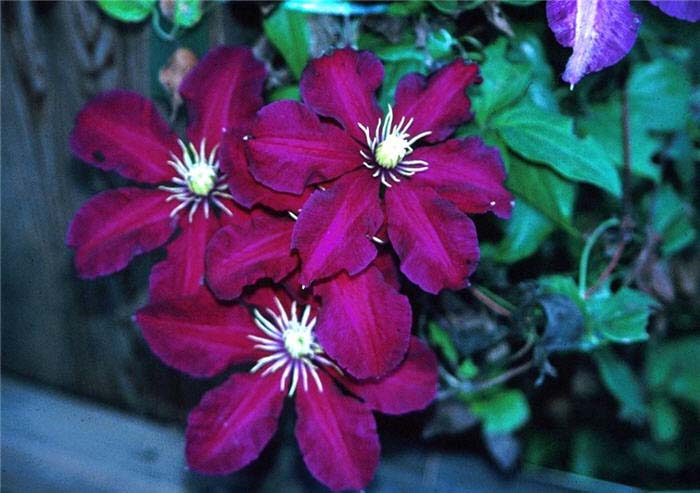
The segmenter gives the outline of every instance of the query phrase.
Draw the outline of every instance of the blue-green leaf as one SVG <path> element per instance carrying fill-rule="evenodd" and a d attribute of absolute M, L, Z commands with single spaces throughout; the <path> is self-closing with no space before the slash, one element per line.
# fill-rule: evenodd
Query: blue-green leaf
<path fill-rule="evenodd" d="M 653 228 L 660 236 L 662 240 L 661 248 L 663 256 L 668 256 L 680 251 L 696 239 L 697 233 L 690 221 L 689 216 L 690 206 L 683 201 L 670 185 L 663 185 L 651 198 L 649 207 Z"/>
<path fill-rule="evenodd" d="M 691 87 L 690 78 L 684 67 L 668 58 L 660 58 L 651 62 L 636 64 L 632 69 L 628 83 L 628 91 L 630 114 L 632 118 L 649 130 L 672 131 L 683 127 L 689 115 L 689 106 Z"/>
<path fill-rule="evenodd" d="M 98 5 L 105 13 L 114 18 L 123 22 L 140 22 L 146 19 L 153 10 L 156 0 L 98 0 Z"/>
<path fill-rule="evenodd" d="M 186 28 L 192 27 L 201 20 L 203 13 L 201 0 L 176 0 L 174 10 L 174 23 L 179 26 Z"/>
<path fill-rule="evenodd" d="M 506 434 L 515 431 L 525 424 L 529 420 L 530 414 L 530 409 L 526 398 L 522 391 L 515 389 L 507 389 L 474 398 L 470 401 L 470 411 L 482 421 L 483 431 L 487 434 Z"/>
<path fill-rule="evenodd" d="M 657 302 L 647 294 L 627 287 L 623 287 L 611 296 L 595 296 L 587 301 L 590 328 L 607 339 L 614 342 L 631 343 L 648 339 L 648 334 L 646 330 L 647 323 L 652 309 L 657 306 Z"/>
<path fill-rule="evenodd" d="M 554 229 L 554 224 L 542 214 L 522 200 L 517 200 L 512 215 L 505 228 L 505 235 L 496 247 L 491 250 L 482 248 L 482 255 L 503 263 L 514 263 L 535 253 L 542 242 Z"/>
<path fill-rule="evenodd" d="M 600 348 L 593 353 L 593 357 L 598 367 L 602 381 L 613 396 L 617 399 L 621 406 L 620 415 L 625 419 L 638 422 L 644 419 L 646 415 L 646 409 L 642 387 L 637 377 L 626 363 L 620 359 L 608 348 Z"/>

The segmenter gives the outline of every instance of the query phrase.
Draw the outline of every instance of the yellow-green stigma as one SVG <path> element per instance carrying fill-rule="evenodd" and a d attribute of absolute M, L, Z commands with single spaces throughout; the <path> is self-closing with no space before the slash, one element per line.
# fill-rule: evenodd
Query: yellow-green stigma
<path fill-rule="evenodd" d="M 187 146 L 183 141 L 177 140 L 182 152 L 182 159 L 172 153 L 168 164 L 176 170 L 178 175 L 172 179 L 173 186 L 160 186 L 159 189 L 172 193 L 166 201 L 176 200 L 181 202 L 171 213 L 171 218 L 187 207 L 190 207 L 189 217 L 190 223 L 197 209 L 202 203 L 205 217 L 209 218 L 210 202 L 228 215 L 233 214 L 219 199 L 233 199 L 227 191 L 226 175 L 219 173 L 219 163 L 217 155 L 218 145 L 214 146 L 207 155 L 206 148 L 206 141 L 202 139 L 199 150 L 191 143 Z"/>
<path fill-rule="evenodd" d="M 392 106 L 389 104 L 387 113 L 384 119 L 379 118 L 373 137 L 371 136 L 369 127 L 358 122 L 358 125 L 365 135 L 370 154 L 362 150 L 361 154 L 365 160 L 362 165 L 374 170 L 373 177 L 380 177 L 383 184 L 391 188 L 390 180 L 396 183 L 400 182 L 399 176 L 409 177 L 418 172 L 428 169 L 428 162 L 421 160 L 406 160 L 405 158 L 413 152 L 413 146 L 418 140 L 431 134 L 431 130 L 423 132 L 411 137 L 408 131 L 414 121 L 411 117 L 407 122 L 405 117 L 402 117 L 398 124 L 394 124 L 394 118 Z"/>

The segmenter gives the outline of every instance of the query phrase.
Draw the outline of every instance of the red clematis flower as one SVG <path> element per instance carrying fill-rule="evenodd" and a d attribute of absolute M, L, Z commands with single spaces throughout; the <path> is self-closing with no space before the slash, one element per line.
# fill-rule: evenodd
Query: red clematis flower
<path fill-rule="evenodd" d="M 123 188 L 102 192 L 81 207 L 69 227 L 66 243 L 76 249 L 75 264 L 81 277 L 92 278 L 112 273 L 125 267 L 134 256 L 165 244 L 179 225 L 180 233 L 168 246 L 168 258 L 154 268 L 151 278 L 151 296 L 159 299 L 195 293 L 202 285 L 204 267 L 204 252 L 207 241 L 220 226 L 246 218 L 246 213 L 231 201 L 225 174 L 220 170 L 218 148 L 224 134 L 248 131 L 255 113 L 262 105 L 262 91 L 266 70 L 247 48 L 220 47 L 207 54 L 183 80 L 180 90 L 188 111 L 187 144 L 178 139 L 150 101 L 135 93 L 123 91 L 112 91 L 96 97 L 78 114 L 71 138 L 71 148 L 77 157 L 106 171 L 116 171 L 124 177 L 146 184 L 161 184 L 156 188 Z"/>
<path fill-rule="evenodd" d="M 321 298 L 317 335 L 326 352 L 345 370 L 356 378 L 365 378 L 382 376 L 393 370 L 402 360 L 409 345 L 412 317 L 410 304 L 407 298 L 398 292 L 397 274 L 390 255 L 382 255 L 363 271 L 352 276 L 342 272 L 314 284 L 313 295 Z M 215 233 L 206 249 L 206 282 L 217 298 L 230 300 L 239 298 L 245 288 L 265 278 L 277 282 L 284 280 L 293 291 L 299 288 L 298 275 L 289 276 L 298 268 L 298 256 L 289 250 L 294 223 L 289 217 L 276 217 L 268 213 L 255 211 L 248 222 L 224 227 Z M 310 290 L 304 290 L 303 296 L 311 296 Z"/>
<path fill-rule="evenodd" d="M 139 310 L 136 319 L 152 349 L 168 364 L 195 376 L 213 376 L 233 364 L 256 362 L 248 374 L 235 374 L 219 387 L 209 391 L 188 418 L 186 454 L 189 465 L 197 471 L 213 474 L 225 474 L 238 470 L 257 458 L 274 434 L 285 396 L 295 397 L 298 419 L 295 432 L 306 465 L 316 478 L 334 490 L 363 488 L 369 483 L 378 464 L 380 449 L 372 410 L 395 415 L 425 408 L 434 398 L 437 386 L 437 369 L 435 356 L 418 338 L 412 338 L 406 357 L 394 371 L 382 379 L 360 381 L 343 374 L 327 355 L 315 335 L 315 306 L 307 305 L 300 311 L 284 292 L 261 287 L 242 299 L 255 308 L 251 314 L 241 301 L 229 306 L 216 303 L 208 295 L 156 303 Z"/>
<path fill-rule="evenodd" d="M 501 217 L 509 217 L 513 205 L 512 196 L 504 187 L 505 172 L 498 151 L 484 145 L 479 138 L 447 139 L 459 125 L 470 118 L 470 103 L 465 93 L 466 87 L 479 80 L 477 65 L 455 61 L 428 78 L 415 74 L 405 75 L 396 88 L 396 105 L 383 116 L 373 95 L 383 80 L 383 65 L 372 53 L 343 49 L 311 62 L 303 73 L 300 89 L 305 104 L 289 101 L 276 102 L 260 110 L 246 143 L 251 173 L 257 181 L 279 192 L 301 194 L 307 186 L 334 180 L 326 188 L 314 192 L 303 206 L 292 236 L 292 247 L 299 252 L 302 263 L 300 281 L 306 285 L 344 270 L 353 275 L 363 270 L 378 254 L 372 241 L 385 222 L 389 239 L 401 261 L 401 269 L 408 278 L 426 291 L 436 293 L 444 288 L 457 289 L 465 286 L 478 261 L 479 251 L 475 227 L 466 213 L 493 212 Z"/>

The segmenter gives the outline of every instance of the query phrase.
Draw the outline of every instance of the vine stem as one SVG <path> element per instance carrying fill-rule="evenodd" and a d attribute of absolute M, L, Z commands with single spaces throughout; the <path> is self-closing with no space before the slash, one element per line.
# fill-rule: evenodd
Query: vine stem
<path fill-rule="evenodd" d="M 534 360 L 531 360 L 518 366 L 504 372 L 488 380 L 478 382 L 460 381 L 451 375 L 446 380 L 451 387 L 438 393 L 437 400 L 443 400 L 450 397 L 459 392 L 470 393 L 476 393 L 496 386 L 502 384 L 515 377 L 529 370 L 535 366 Z"/>
<path fill-rule="evenodd" d="M 582 298 L 585 297 L 586 291 L 587 274 L 589 259 L 592 248 L 596 242 L 605 231 L 612 227 L 616 226 L 621 222 L 616 218 L 610 218 L 599 225 L 588 238 L 585 243 L 581 258 L 579 272 L 579 293 Z"/>
<path fill-rule="evenodd" d="M 470 293 L 494 312 L 499 315 L 510 318 L 512 317 L 512 309 L 514 309 L 513 305 L 492 293 L 484 288 L 473 286 L 469 287 Z M 507 303 L 508 307 L 505 306 Z"/>

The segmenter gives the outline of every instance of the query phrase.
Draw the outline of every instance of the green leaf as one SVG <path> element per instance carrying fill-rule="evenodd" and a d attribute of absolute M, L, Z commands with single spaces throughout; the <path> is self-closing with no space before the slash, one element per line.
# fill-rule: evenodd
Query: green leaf
<path fill-rule="evenodd" d="M 624 287 L 610 297 L 604 296 L 593 297 L 587 301 L 590 328 L 612 342 L 631 343 L 648 339 L 646 327 L 652 308 L 657 307 L 657 302 L 651 297 L 643 292 Z"/>
<path fill-rule="evenodd" d="M 179 26 L 186 28 L 192 27 L 201 20 L 203 13 L 201 0 L 178 0 L 175 2 L 174 15 L 174 23 Z"/>
<path fill-rule="evenodd" d="M 466 358 L 458 367 L 457 374 L 460 379 L 467 380 L 473 379 L 479 372 L 478 368 L 473 362 L 470 358 Z"/>
<path fill-rule="evenodd" d="M 694 241 L 697 236 L 697 232 L 693 227 L 688 216 L 691 207 L 682 201 L 680 197 L 670 185 L 663 185 L 650 200 L 650 213 L 654 230 L 659 234 L 662 239 L 661 251 L 664 256 L 669 256 L 681 250 Z"/>
<path fill-rule="evenodd" d="M 681 428 L 680 419 L 676 410 L 672 403 L 666 399 L 662 398 L 656 398 L 651 403 L 649 413 L 649 422 L 652 436 L 656 442 L 672 442 L 678 438 Z"/>
<path fill-rule="evenodd" d="M 579 294 L 578 288 L 573 278 L 563 275 L 542 276 L 538 281 L 538 283 L 545 292 L 564 295 L 570 298 L 585 312 L 585 305 Z"/>
<path fill-rule="evenodd" d="M 528 403 L 523 392 L 517 389 L 508 389 L 474 398 L 469 402 L 471 412 L 481 420 L 484 433 L 489 434 L 507 434 L 515 431 L 525 424 L 529 419 L 530 415 L 530 411 Z"/>
<path fill-rule="evenodd" d="M 280 100 L 295 100 L 299 101 L 301 99 L 298 85 L 286 85 L 275 89 L 269 94 L 267 98 L 268 102 L 272 102 Z"/>
<path fill-rule="evenodd" d="M 302 72 L 309 58 L 309 39 L 310 35 L 306 16 L 303 12 L 287 9 L 283 3 L 267 18 L 263 22 L 263 29 L 270 42 L 278 49 L 296 79 L 300 78 Z"/>
<path fill-rule="evenodd" d="M 571 223 L 575 193 L 575 187 L 573 183 L 563 178 L 546 167 L 538 164 L 526 161 L 514 155 L 508 155 L 509 166 L 506 186 L 519 197 L 523 198 L 538 211 L 552 221 L 569 231 L 573 230 Z"/>
<path fill-rule="evenodd" d="M 122 22 L 140 22 L 146 19 L 152 11 L 157 0 L 98 0 L 99 7 L 108 15 Z"/>
<path fill-rule="evenodd" d="M 439 60 L 451 58 L 453 54 L 453 49 L 457 44 L 457 42 L 451 34 L 445 29 L 443 28 L 436 31 L 429 32 L 426 42 L 426 48 L 431 57 L 436 60 Z"/>
<path fill-rule="evenodd" d="M 388 11 L 389 15 L 400 16 L 404 16 L 413 15 L 421 12 L 426 6 L 426 2 L 422 0 L 406 0 L 408 1 L 394 2 L 391 3 Z"/>
<path fill-rule="evenodd" d="M 503 263 L 514 263 L 535 253 L 542 242 L 554 229 L 553 223 L 539 212 L 522 200 L 517 200 L 511 218 L 506 224 L 504 237 L 492 251 L 482 250 L 482 255 Z"/>
<path fill-rule="evenodd" d="M 495 43 L 487 47 L 484 51 L 486 59 L 480 66 L 480 71 L 483 78 L 483 83 L 473 90 L 472 100 L 477 123 L 482 126 L 486 126 L 492 115 L 516 102 L 523 97 L 531 80 L 532 69 L 524 64 L 513 63 L 506 58 L 507 41 L 505 37 L 500 37 Z"/>
<path fill-rule="evenodd" d="M 611 99 L 604 103 L 596 104 L 590 106 L 585 116 L 578 120 L 579 126 L 587 135 L 591 135 L 603 148 L 609 157 L 619 168 L 623 168 L 623 155 L 621 105 L 619 100 Z M 638 176 L 648 178 L 656 182 L 660 182 L 661 174 L 661 168 L 652 162 L 653 156 L 660 147 L 660 142 L 649 134 L 636 118 L 630 121 L 630 164 L 632 173 Z"/>
<path fill-rule="evenodd" d="M 498 130 L 502 138 L 511 149 L 525 158 L 548 166 L 565 177 L 574 181 L 591 183 L 619 197 L 621 193 L 621 182 L 615 166 L 598 143 L 590 137 L 582 139 L 574 135 L 572 119 L 557 113 L 547 112 L 527 102 L 522 103 L 499 114 L 492 120 L 491 125 Z"/>
<path fill-rule="evenodd" d="M 412 72 L 425 73 L 425 66 L 422 60 L 408 59 L 404 59 L 400 61 L 385 63 L 384 67 L 385 71 L 384 81 L 379 93 L 378 101 L 381 108 L 385 108 L 394 101 L 394 93 L 399 80 L 405 75 Z"/>
<path fill-rule="evenodd" d="M 598 367 L 601 378 L 606 387 L 621 405 L 620 414 L 622 418 L 632 421 L 638 422 L 644 419 L 646 412 L 643 390 L 638 378 L 626 363 L 620 359 L 608 348 L 600 348 L 593 353 L 593 357 Z"/>
<path fill-rule="evenodd" d="M 458 356 L 457 351 L 452 341 L 448 332 L 443 329 L 435 322 L 429 322 L 428 326 L 429 336 L 429 340 L 431 344 L 439 348 L 447 361 L 453 365 L 458 364 Z"/>
<path fill-rule="evenodd" d="M 686 401 L 696 406 L 700 406 L 700 336 L 693 336 L 665 343 L 658 347 L 648 348 L 646 362 L 646 377 L 648 384 L 655 392 Z"/>
<path fill-rule="evenodd" d="M 640 63 L 633 66 L 628 83 L 628 91 L 629 105 L 631 117 L 649 130 L 672 131 L 683 127 L 689 115 L 689 104 L 691 89 L 690 77 L 682 65 L 675 62 L 668 58 L 659 58 L 649 63 Z"/>

